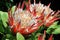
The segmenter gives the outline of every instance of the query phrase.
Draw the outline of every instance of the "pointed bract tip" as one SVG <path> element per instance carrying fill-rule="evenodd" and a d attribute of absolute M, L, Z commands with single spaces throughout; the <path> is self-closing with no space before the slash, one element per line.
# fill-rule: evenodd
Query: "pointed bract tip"
<path fill-rule="evenodd" d="M 30 0 L 29 1 L 29 5 L 31 3 Z"/>
<path fill-rule="evenodd" d="M 39 5 L 41 2 L 42 1 L 39 1 Z"/>
<path fill-rule="evenodd" d="M 53 40 L 53 33 L 49 38 L 48 40 Z"/>
<path fill-rule="evenodd" d="M 34 6 L 36 2 L 36 1 L 37 0 L 34 0 Z"/>
<path fill-rule="evenodd" d="M 49 2 L 48 7 L 50 7 L 51 3 L 50 4 Z"/>
<path fill-rule="evenodd" d="M 20 2 L 18 5 L 18 8 L 20 8 Z"/>
<path fill-rule="evenodd" d="M 23 10 L 25 3 L 25 1 L 24 0 L 21 7 Z"/>
<path fill-rule="evenodd" d="M 60 13 L 60 10 L 58 10 L 58 13 Z"/>

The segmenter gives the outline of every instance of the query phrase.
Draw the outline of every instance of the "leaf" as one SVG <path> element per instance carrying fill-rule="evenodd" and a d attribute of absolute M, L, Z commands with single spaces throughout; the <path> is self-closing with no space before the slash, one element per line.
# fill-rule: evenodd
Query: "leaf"
<path fill-rule="evenodd" d="M 2 21 L 0 19 L 0 32 L 3 33 L 4 31 L 4 29 L 2 25 Z"/>
<path fill-rule="evenodd" d="M 4 27 L 7 27 L 7 24 L 4 20 L 3 23 Z"/>
<path fill-rule="evenodd" d="M 12 2 L 13 2 L 13 0 L 9 0 Z"/>
<path fill-rule="evenodd" d="M 60 34 L 60 24 L 59 27 L 52 32 L 52 34 Z"/>
<path fill-rule="evenodd" d="M 35 37 L 37 37 L 42 34 L 40 33 L 36 33 Z"/>
<path fill-rule="evenodd" d="M 2 11 L 0 11 L 0 21 L 1 19 L 1 15 Z"/>
<path fill-rule="evenodd" d="M 0 32 L 4 32 L 4 28 L 0 25 Z"/>
<path fill-rule="evenodd" d="M 4 29 L 2 25 L 0 23 L 0 32 L 4 32 Z"/>
<path fill-rule="evenodd" d="M 51 28 L 55 28 L 53 29 L 57 28 L 57 25 L 59 21 L 54 22 L 51 26 L 50 25 L 48 29 Z"/>
<path fill-rule="evenodd" d="M 3 21 L 7 22 L 8 17 L 8 13 L 7 12 L 2 12 L 1 15 L 2 22 Z"/>
<path fill-rule="evenodd" d="M 14 13 L 15 9 L 16 6 L 13 6 L 11 10 L 12 10 L 12 13 Z"/>
<path fill-rule="evenodd" d="M 8 20 L 8 13 L 6 12 L 1 12 L 1 19 L 3 23 L 4 27 L 7 27 L 7 23 L 6 23 Z"/>
<path fill-rule="evenodd" d="M 21 33 L 20 35 L 19 31 L 16 36 L 17 38 L 17 40 L 25 40 L 25 39 Z"/>
<path fill-rule="evenodd" d="M 50 25 L 46 32 L 49 34 L 51 34 L 54 30 L 58 28 L 58 21 L 54 22 L 51 26 Z"/>
<path fill-rule="evenodd" d="M 6 34 L 6 38 L 10 38 L 11 36 L 11 34 Z"/>
<path fill-rule="evenodd" d="M 12 34 L 12 32 L 9 26 L 5 28 L 5 33 L 10 34 Z"/>
<path fill-rule="evenodd" d="M 4 40 L 8 40 L 10 39 L 6 39 Z"/>

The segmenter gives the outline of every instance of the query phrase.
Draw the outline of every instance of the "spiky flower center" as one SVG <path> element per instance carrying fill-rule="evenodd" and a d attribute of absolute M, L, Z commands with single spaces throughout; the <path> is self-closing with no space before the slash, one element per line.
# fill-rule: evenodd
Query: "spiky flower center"
<path fill-rule="evenodd" d="M 21 11 L 21 9 L 18 13 L 18 9 L 14 14 L 14 16 L 13 16 L 15 21 L 14 21 L 16 25 L 19 21 L 21 25 L 21 27 L 25 27 L 30 26 L 36 23 L 37 21 L 36 20 L 31 13 L 26 10 L 27 11 Z"/>
<path fill-rule="evenodd" d="M 22 3 L 22 6 L 20 6 L 20 3 L 18 4 L 18 6 L 15 7 L 15 10 L 13 14 L 11 11 L 8 12 L 8 15 L 9 15 L 9 24 L 10 24 L 12 30 L 13 29 L 14 32 L 19 32 L 23 34 L 29 34 L 37 30 L 38 30 L 39 27 L 43 25 L 45 25 L 47 27 L 50 26 L 55 21 L 59 19 L 60 19 L 59 17 L 56 16 L 60 13 L 60 11 L 57 11 L 57 12 L 54 11 L 51 8 L 49 8 L 50 7 L 50 4 L 48 6 L 45 6 L 39 2 L 39 4 L 37 4 L 35 3 L 35 0 L 34 0 L 34 4 L 32 4 L 30 3 L 30 0 L 29 0 L 29 3 L 27 3 L 25 1 Z M 26 9 L 23 10 L 25 4 L 26 5 Z M 11 9 L 10 9 L 11 10 Z M 12 13 L 12 14 L 11 13 Z"/>
<path fill-rule="evenodd" d="M 30 26 L 37 23 L 39 20 L 36 20 L 36 18 L 39 18 L 41 16 L 41 14 L 43 12 L 44 9 L 46 10 L 44 11 L 45 17 L 48 13 L 52 12 L 52 10 L 51 9 L 49 9 L 49 7 L 45 6 L 43 4 L 40 3 L 39 4 L 32 4 L 30 5 L 30 11 L 27 10 L 24 10 L 20 8 L 15 11 L 14 15 L 13 14 L 14 22 L 16 23 L 14 25 L 16 25 L 19 21 L 21 25 L 21 27 L 24 27 L 24 28 L 28 26 Z M 35 15 L 35 13 L 34 12 L 36 12 L 36 16 L 32 16 Z M 34 10 L 35 10 L 35 11 Z M 30 12 L 31 11 L 31 12 Z"/>

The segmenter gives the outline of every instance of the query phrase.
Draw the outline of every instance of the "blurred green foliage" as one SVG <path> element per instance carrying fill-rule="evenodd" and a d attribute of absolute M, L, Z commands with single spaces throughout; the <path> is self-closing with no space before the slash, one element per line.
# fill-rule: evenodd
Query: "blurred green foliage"
<path fill-rule="evenodd" d="M 16 34 L 17 40 L 25 40 L 25 39 L 22 34 L 18 33 Z"/>
<path fill-rule="evenodd" d="M 1 10 L 4 11 L 8 11 L 9 8 L 13 5 L 14 5 L 13 0 L 0 0 L 0 12 Z"/>
<path fill-rule="evenodd" d="M 50 25 L 46 32 L 49 34 L 60 34 L 60 30 L 59 32 L 60 28 L 60 25 L 59 21 L 54 22 L 51 26 Z M 58 23 L 59 23 L 59 24 L 58 25 Z"/>

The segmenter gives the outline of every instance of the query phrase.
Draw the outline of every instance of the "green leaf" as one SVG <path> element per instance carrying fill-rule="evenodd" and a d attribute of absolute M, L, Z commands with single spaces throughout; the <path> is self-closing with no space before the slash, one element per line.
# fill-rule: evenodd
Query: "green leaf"
<path fill-rule="evenodd" d="M 8 13 L 7 12 L 2 12 L 1 15 L 2 22 L 3 21 L 7 22 L 8 17 Z"/>
<path fill-rule="evenodd" d="M 2 32 L 4 32 L 4 28 L 0 25 L 0 32 L 4 33 Z"/>
<path fill-rule="evenodd" d="M 2 21 L 0 19 L 0 32 L 3 33 L 4 31 L 4 29 L 2 25 Z"/>
<path fill-rule="evenodd" d="M 54 30 L 58 28 L 58 21 L 54 22 L 51 26 L 50 25 L 46 32 L 49 34 L 51 34 Z"/>
<path fill-rule="evenodd" d="M 4 28 L 0 25 L 0 32 L 4 32 Z"/>
<path fill-rule="evenodd" d="M 60 24 L 59 27 L 52 32 L 52 34 L 60 34 Z"/>
<path fill-rule="evenodd" d="M 5 28 L 5 33 L 10 34 L 12 34 L 12 32 L 10 28 L 9 27 L 9 26 Z"/>
<path fill-rule="evenodd" d="M 57 28 L 57 25 L 59 21 L 54 22 L 51 26 L 50 25 L 48 29 L 51 28 L 55 28 L 53 29 Z"/>
<path fill-rule="evenodd" d="M 4 27 L 7 27 L 7 23 L 5 22 L 3 22 Z"/>
<path fill-rule="evenodd" d="M 12 2 L 13 2 L 13 0 L 9 0 Z"/>
<path fill-rule="evenodd" d="M 13 6 L 11 10 L 12 10 L 12 13 L 14 13 L 16 6 Z"/>
<path fill-rule="evenodd" d="M 1 19 L 3 23 L 4 27 L 7 27 L 7 23 L 6 23 L 8 20 L 8 13 L 6 12 L 1 12 Z"/>
<path fill-rule="evenodd" d="M 2 13 L 4 12 L 0 11 L 0 21 L 1 19 L 1 13 Z"/>
<path fill-rule="evenodd" d="M 6 38 L 10 38 L 11 36 L 11 34 L 6 34 Z"/>
<path fill-rule="evenodd" d="M 17 40 L 25 40 L 25 39 L 21 33 L 20 35 L 19 31 L 16 36 L 17 38 Z"/>
<path fill-rule="evenodd" d="M 6 39 L 4 40 L 8 40 L 10 39 Z"/>

